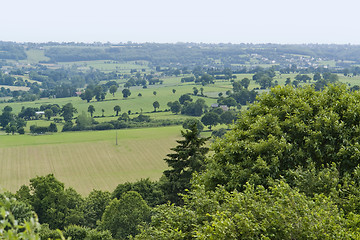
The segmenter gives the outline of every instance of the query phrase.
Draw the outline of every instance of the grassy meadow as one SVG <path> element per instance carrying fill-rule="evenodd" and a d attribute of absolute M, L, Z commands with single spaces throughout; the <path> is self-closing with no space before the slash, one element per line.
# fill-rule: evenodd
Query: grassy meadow
<path fill-rule="evenodd" d="M 176 146 L 176 139 L 181 138 L 180 125 L 171 127 L 136 129 L 127 130 L 95 131 L 57 133 L 50 135 L 33 136 L 29 135 L 0 136 L 0 166 L 0 186 L 5 189 L 14 192 L 23 184 L 28 184 L 31 178 L 52 173 L 68 187 L 72 187 L 84 196 L 94 189 L 108 190 L 112 191 L 119 183 L 138 180 L 142 178 L 149 178 L 156 181 L 167 166 L 163 160 L 172 147 Z M 116 134 L 118 138 L 118 145 L 116 145 Z"/>

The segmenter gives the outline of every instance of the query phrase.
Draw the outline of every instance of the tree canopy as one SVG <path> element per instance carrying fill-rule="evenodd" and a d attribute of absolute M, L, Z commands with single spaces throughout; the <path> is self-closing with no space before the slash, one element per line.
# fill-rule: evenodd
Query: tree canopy
<path fill-rule="evenodd" d="M 359 146 L 360 128 L 360 93 L 348 91 L 344 85 L 331 85 L 320 92 L 311 87 L 293 89 L 291 86 L 273 88 L 270 92 L 262 95 L 258 98 L 258 102 L 254 103 L 237 121 L 233 130 L 227 135 L 226 140 L 218 140 L 214 146 L 215 153 L 211 160 L 205 179 L 213 188 L 218 184 L 223 184 L 230 190 L 236 189 L 240 190 L 245 183 L 266 184 L 267 178 L 277 179 L 281 176 L 286 176 L 288 170 L 294 170 L 299 167 L 307 167 L 312 163 L 318 170 L 323 166 L 331 166 L 334 162 L 342 175 L 351 172 L 360 162 Z"/>

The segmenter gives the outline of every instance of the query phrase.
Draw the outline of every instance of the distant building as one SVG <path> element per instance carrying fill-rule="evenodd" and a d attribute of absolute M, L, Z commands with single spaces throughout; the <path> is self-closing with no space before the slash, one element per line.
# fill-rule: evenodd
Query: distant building
<path fill-rule="evenodd" d="M 220 106 L 219 105 L 218 103 L 215 103 L 211 105 L 212 108 L 216 108 Z"/>
<path fill-rule="evenodd" d="M 34 113 L 37 115 L 35 116 L 40 116 L 44 115 L 44 111 L 38 111 Z"/>

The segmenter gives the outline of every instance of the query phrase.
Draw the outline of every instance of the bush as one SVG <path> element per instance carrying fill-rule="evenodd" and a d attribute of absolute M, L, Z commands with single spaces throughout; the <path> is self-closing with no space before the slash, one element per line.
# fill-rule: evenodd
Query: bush
<path fill-rule="evenodd" d="M 97 125 L 95 125 L 94 130 L 107 130 L 114 129 L 114 126 L 110 123 L 106 122 L 102 122 L 104 123 L 101 123 Z"/>
<path fill-rule="evenodd" d="M 82 240 L 86 238 L 87 234 L 87 229 L 83 227 L 75 225 L 71 225 L 67 227 L 66 227 L 64 231 L 64 237 L 66 238 L 70 238 L 74 240 Z"/>

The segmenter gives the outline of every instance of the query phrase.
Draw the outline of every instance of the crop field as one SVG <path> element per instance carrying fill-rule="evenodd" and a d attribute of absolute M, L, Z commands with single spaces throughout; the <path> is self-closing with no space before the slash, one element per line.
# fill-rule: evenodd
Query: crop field
<path fill-rule="evenodd" d="M 176 146 L 176 139 L 181 139 L 180 126 L 172 127 L 138 129 L 111 131 L 85 132 L 71 132 L 37 136 L 26 135 L 0 136 L 0 166 L 0 186 L 5 189 L 14 192 L 23 184 L 28 184 L 30 179 L 37 176 L 42 176 L 52 173 L 61 181 L 65 183 L 65 187 L 72 187 L 84 196 L 94 189 L 108 190 L 112 191 L 120 183 L 135 181 L 142 178 L 159 179 L 163 171 L 167 166 L 163 159 L 171 152 L 170 148 Z M 118 145 L 116 145 L 116 133 L 118 137 Z"/>

